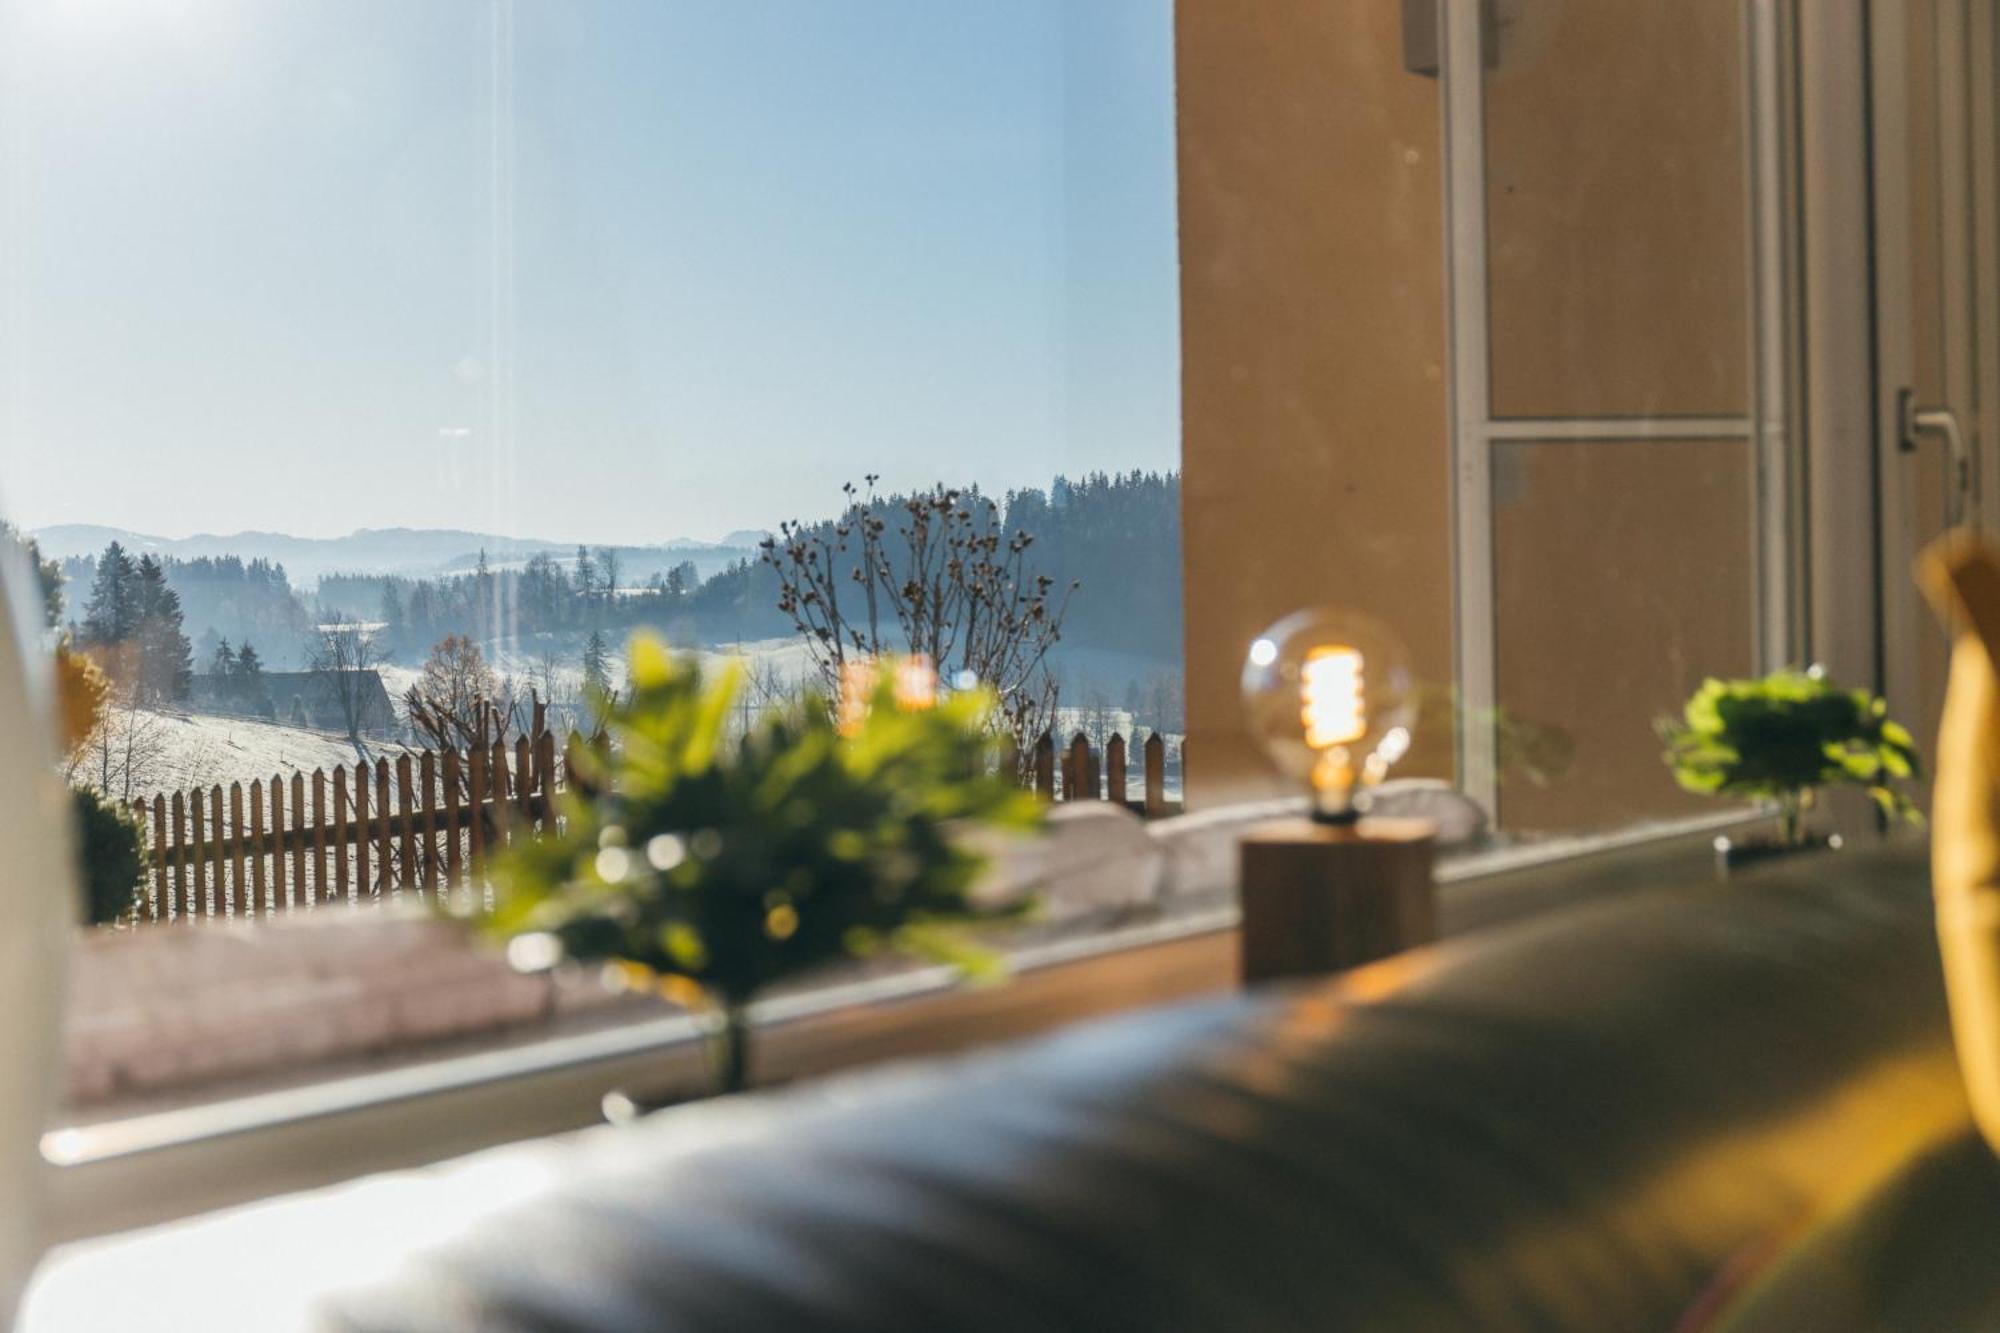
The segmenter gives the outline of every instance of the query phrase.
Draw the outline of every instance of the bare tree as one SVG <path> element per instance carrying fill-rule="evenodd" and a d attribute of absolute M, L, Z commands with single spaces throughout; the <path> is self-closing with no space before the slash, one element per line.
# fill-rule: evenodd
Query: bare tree
<path fill-rule="evenodd" d="M 496 676 L 477 644 L 466 636 L 452 635 L 435 645 L 419 677 L 403 697 L 409 720 L 421 743 L 437 751 L 483 749 L 504 741 L 510 729 L 519 726 L 520 701 L 511 682 Z M 469 774 L 461 773 L 461 785 L 469 783 Z"/>
<path fill-rule="evenodd" d="M 762 543 L 763 560 L 776 570 L 780 585 L 779 609 L 791 616 L 827 692 L 836 695 L 846 661 L 897 652 L 925 655 L 948 683 L 971 679 L 993 689 L 1000 701 L 1000 726 L 1012 735 L 1025 763 L 1036 738 L 1054 723 L 1060 687 L 1047 665 L 1076 583 L 1055 597 L 1053 579 L 1030 570 L 1027 556 L 1035 538 L 1024 530 L 1006 534 L 997 505 L 985 497 L 942 486 L 884 503 L 875 495 L 876 476 L 869 475 L 865 490 L 844 486 L 847 508 L 828 530 L 816 530 L 791 521 Z M 882 510 L 902 515 L 892 536 Z"/>
<path fill-rule="evenodd" d="M 598 566 L 607 606 L 615 605 L 621 574 L 621 561 L 616 547 L 605 546 L 598 549 Z"/>
<path fill-rule="evenodd" d="M 767 654 L 746 653 L 739 642 L 736 650 L 742 674 L 742 687 L 738 693 L 733 728 L 735 735 L 747 735 L 757 719 L 769 711 L 787 708 L 803 693 L 803 683 L 794 672 L 787 672 L 777 659 Z"/>
<path fill-rule="evenodd" d="M 105 710 L 99 724 L 86 745 L 69 759 L 69 776 L 73 778 L 91 770 L 94 785 L 104 796 L 124 802 L 157 789 L 168 777 L 172 719 L 139 705 L 134 691 L 121 689 Z"/>
<path fill-rule="evenodd" d="M 314 650 L 309 660 L 309 671 L 320 680 L 339 710 L 349 741 L 366 756 L 360 738 L 372 692 L 365 688 L 379 658 L 370 629 L 351 618 L 336 613 L 332 620 L 317 627 Z"/>
<path fill-rule="evenodd" d="M 576 730 L 580 725 L 585 710 L 583 692 L 576 677 L 568 670 L 565 658 L 552 639 L 545 639 L 530 659 L 527 674 L 531 695 L 546 706 L 550 728 L 560 733 Z"/>

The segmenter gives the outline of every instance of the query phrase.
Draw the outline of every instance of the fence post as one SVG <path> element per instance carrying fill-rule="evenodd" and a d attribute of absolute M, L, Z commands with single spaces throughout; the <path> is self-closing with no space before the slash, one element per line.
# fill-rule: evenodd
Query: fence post
<path fill-rule="evenodd" d="M 329 865 L 327 851 L 328 813 L 326 803 L 327 784 L 324 769 L 316 769 L 313 775 L 314 860 L 314 889 L 308 900 L 309 905 L 322 901 L 338 901 L 345 896 L 345 855 L 344 844 L 345 800 L 344 785 L 336 774 L 336 803 L 334 819 L 336 858 L 340 879 L 338 889 L 329 880 Z"/>
<path fill-rule="evenodd" d="M 377 801 L 376 806 L 376 826 L 378 833 L 378 870 L 379 896 L 390 896 L 396 885 L 394 829 L 391 798 L 391 770 L 386 757 L 380 757 L 376 763 Z"/>
<path fill-rule="evenodd" d="M 524 832 L 531 831 L 533 822 L 534 753 L 527 736 L 519 736 L 515 744 L 515 787 L 516 805 L 520 814 Z"/>
<path fill-rule="evenodd" d="M 1164 781 L 1165 759 L 1165 745 L 1161 733 L 1154 729 L 1144 746 L 1144 814 L 1151 819 L 1165 814 Z"/>
<path fill-rule="evenodd" d="M 1080 730 L 1074 736 L 1068 750 L 1064 776 L 1065 789 L 1063 795 L 1064 801 L 1073 801 L 1095 795 L 1088 789 L 1091 758 L 1088 738 Z"/>
<path fill-rule="evenodd" d="M 189 910 L 190 916 L 213 915 L 209 907 L 207 863 L 206 821 L 203 793 L 198 788 L 191 793 L 190 802 L 193 851 L 192 863 L 193 879 Z"/>
<path fill-rule="evenodd" d="M 273 775 L 269 788 L 272 858 L 271 881 L 271 912 L 275 914 L 287 907 L 286 829 L 284 815 L 284 785 L 282 775 Z"/>
<path fill-rule="evenodd" d="M 443 781 L 444 787 L 446 842 L 445 889 L 457 888 L 462 879 L 462 864 L 460 846 L 460 784 L 461 768 L 456 747 L 443 751 Z"/>
<path fill-rule="evenodd" d="M 491 811 L 493 824 L 491 841 L 494 848 L 503 847 L 507 840 L 510 791 L 507 748 L 503 741 L 495 740 L 492 745 L 490 768 L 488 774 L 492 790 Z"/>
<path fill-rule="evenodd" d="M 261 780 L 252 780 L 248 794 L 250 813 L 248 848 L 244 844 L 244 826 L 239 812 L 236 819 L 238 845 L 236 854 L 239 878 L 241 878 L 244 853 L 248 851 L 250 876 L 244 915 L 254 921 L 263 905 L 265 881 L 264 860 L 262 851 L 264 818 L 263 809 L 263 788 Z M 238 791 L 232 786 L 232 805 Z M 239 883 L 239 897 L 246 892 Z"/>
<path fill-rule="evenodd" d="M 435 894 L 438 888 L 436 827 L 437 801 L 437 769 L 435 754 L 428 749 L 421 752 L 420 765 L 422 825 L 422 851 L 421 855 L 422 887 L 427 894 Z"/>
<path fill-rule="evenodd" d="M 369 895 L 373 881 L 370 872 L 371 849 L 370 845 L 369 796 L 370 780 L 366 762 L 357 762 L 354 772 L 355 850 L 355 882 L 349 901 L 354 903 Z"/>
<path fill-rule="evenodd" d="M 292 872 L 291 895 L 288 909 L 296 909 L 302 899 L 309 905 L 312 898 L 312 887 L 306 876 L 306 850 L 308 834 L 304 773 L 294 772 L 291 781 L 292 847 Z"/>
<path fill-rule="evenodd" d="M 544 831 L 553 832 L 555 816 L 554 793 L 555 747 L 553 733 L 543 730 L 538 734 L 536 742 L 536 789 L 538 812 Z"/>
<path fill-rule="evenodd" d="M 210 916 L 225 916 L 233 914 L 227 871 L 228 828 L 222 786 L 212 783 L 209 794 L 210 838 L 211 853 L 214 864 L 213 897 L 210 907 Z"/>
<path fill-rule="evenodd" d="M 348 839 L 350 801 L 348 786 L 348 771 L 344 765 L 336 766 L 333 777 L 334 816 L 333 823 L 333 860 L 335 875 L 335 899 L 352 901 L 349 876 Z"/>
<path fill-rule="evenodd" d="M 395 768 L 398 798 L 401 865 L 397 880 L 398 887 L 413 889 L 419 886 L 419 876 L 416 856 L 415 795 L 411 760 L 409 754 L 405 753 L 398 757 Z"/>
<path fill-rule="evenodd" d="M 243 911 L 246 888 L 244 849 L 245 822 L 243 815 L 243 792 L 240 782 L 231 782 L 229 790 L 229 823 L 225 843 L 228 853 L 230 883 L 227 914 L 233 917 Z"/>
<path fill-rule="evenodd" d="M 1105 752 L 1106 799 L 1124 808 L 1128 803 L 1128 789 L 1126 743 L 1121 733 L 1113 733 L 1106 743 Z"/>
<path fill-rule="evenodd" d="M 477 880 L 484 872 L 486 835 L 485 818 L 485 801 L 489 786 L 487 767 L 487 755 L 483 745 L 474 745 L 468 754 L 469 832 L 470 866 L 473 879 Z"/>
<path fill-rule="evenodd" d="M 157 916 L 159 909 L 152 879 L 142 871 L 139 882 L 135 889 L 133 920 L 135 924 L 148 918 Z M 148 844 L 148 823 L 149 807 L 143 798 L 132 798 L 126 802 L 126 811 L 136 827 L 143 857 L 144 850 Z"/>
<path fill-rule="evenodd" d="M 1045 730 L 1035 743 L 1034 762 L 1035 775 L 1034 780 L 1035 789 L 1043 798 L 1052 801 L 1056 798 L 1054 745 L 1051 733 Z"/>
<path fill-rule="evenodd" d="M 155 920 L 166 920 L 172 916 L 172 900 L 168 872 L 166 838 L 166 808 L 164 795 L 155 795 L 151 809 L 151 821 L 153 837 L 153 855 L 155 875 L 155 903 L 153 913 Z"/>
<path fill-rule="evenodd" d="M 193 900 L 189 895 L 188 848 L 184 798 L 183 793 L 175 791 L 171 802 L 173 837 L 175 852 L 175 887 L 179 915 L 186 920 L 194 919 Z"/>

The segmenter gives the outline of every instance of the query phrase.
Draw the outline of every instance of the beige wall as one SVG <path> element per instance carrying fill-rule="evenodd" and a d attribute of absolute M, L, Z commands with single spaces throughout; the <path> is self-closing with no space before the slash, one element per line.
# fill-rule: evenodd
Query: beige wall
<path fill-rule="evenodd" d="M 1441 683 L 1451 679 L 1451 590 L 1439 83 L 1403 70 L 1399 0 L 1181 1 L 1176 17 L 1182 284 L 1185 575 L 1191 799 L 1209 803 L 1267 781 L 1261 760 L 1243 738 L 1236 682 L 1248 641 L 1284 612 L 1319 602 L 1361 607 L 1399 627 L 1422 677 Z M 1408 771 L 1447 771 L 1450 737 L 1437 729 Z"/>
<path fill-rule="evenodd" d="M 1278 0 L 1260 5 L 1183 0 L 1178 10 L 1185 531 L 1191 796 L 1208 803 L 1271 784 L 1242 736 L 1236 679 L 1248 640 L 1280 614 L 1314 602 L 1358 606 L 1400 628 L 1421 678 L 1443 690 L 1453 678 L 1453 586 L 1441 84 L 1404 70 L 1400 0 Z M 1752 407 L 1741 0 L 1498 0 L 1497 60 L 1486 76 L 1489 367 L 1494 418 L 1612 419 L 1746 416 Z M 1755 669 L 1755 456 L 1746 438 L 1508 442 L 1492 449 L 1491 592 L 1502 737 L 1499 818 L 1517 831 L 1577 831 L 1690 810 L 1663 766 L 1652 726 L 1707 675 Z M 1451 773 L 1452 721 L 1436 708 L 1404 773 Z M 1552 769 L 1548 741 L 1574 752 Z"/>

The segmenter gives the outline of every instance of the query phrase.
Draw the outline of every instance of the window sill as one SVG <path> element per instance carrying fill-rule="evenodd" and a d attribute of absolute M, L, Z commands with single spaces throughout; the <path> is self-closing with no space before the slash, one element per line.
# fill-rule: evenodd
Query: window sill
<path fill-rule="evenodd" d="M 42 1145 L 52 1169 L 51 1242 L 60 1243 L 382 1171 L 422 1165 L 497 1144 L 576 1129 L 595 1122 L 610 1090 L 701 1089 L 706 1058 L 695 1019 L 675 1015 L 299 1087 L 50 1132 Z M 948 968 L 925 968 L 773 998 L 755 1008 L 757 1080 L 768 1085 L 896 1059 L 940 1055 L 1037 1033 L 1093 1016 L 1226 991 L 1237 983 L 1234 906 L 1212 905 L 1149 923 L 1038 945 L 1012 955 L 1013 975 L 1004 986 L 964 986 Z M 1448 937 L 1494 926 L 1574 901 L 1709 874 L 1714 834 L 1760 820 L 1756 813 L 1733 813 L 1586 843 L 1567 841 L 1445 863 L 1439 870 L 1441 927 Z"/>

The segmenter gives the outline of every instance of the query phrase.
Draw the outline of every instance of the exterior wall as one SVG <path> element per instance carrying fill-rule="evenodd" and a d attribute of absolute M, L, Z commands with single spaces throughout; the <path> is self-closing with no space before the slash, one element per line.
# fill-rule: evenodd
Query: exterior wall
<path fill-rule="evenodd" d="M 1219 0 L 1182 0 L 1176 11 L 1183 359 L 1183 485 L 1190 801 L 1208 804 L 1276 786 L 1244 736 L 1236 688 L 1245 648 L 1260 629 L 1298 607 L 1327 602 L 1365 610 L 1397 626 L 1423 679 L 1445 685 L 1452 671 L 1450 533 L 1439 83 L 1404 71 L 1400 0 L 1285 0 L 1249 6 Z M 1449 728 L 1430 728 L 1405 772 L 1449 773 Z"/>

